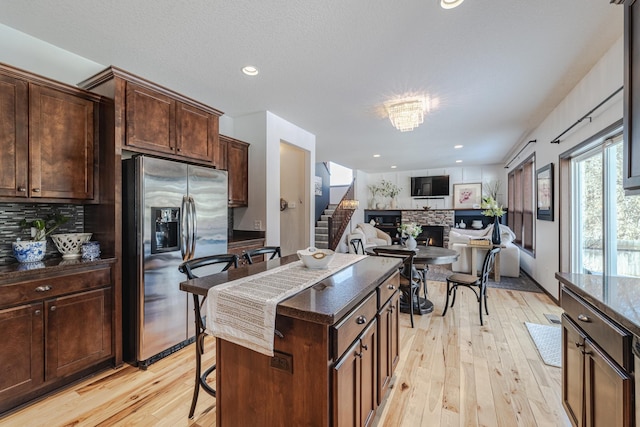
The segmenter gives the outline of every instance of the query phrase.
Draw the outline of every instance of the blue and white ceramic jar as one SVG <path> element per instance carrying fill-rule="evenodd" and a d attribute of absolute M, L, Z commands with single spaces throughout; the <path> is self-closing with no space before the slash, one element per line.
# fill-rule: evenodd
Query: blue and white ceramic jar
<path fill-rule="evenodd" d="M 20 263 L 35 262 L 41 261 L 44 257 L 46 253 L 46 240 L 18 240 L 12 243 L 13 253 L 14 256 Z"/>
<path fill-rule="evenodd" d="M 94 260 L 100 258 L 100 246 L 99 242 L 95 241 L 90 241 L 82 244 L 82 258 L 86 260 Z"/>

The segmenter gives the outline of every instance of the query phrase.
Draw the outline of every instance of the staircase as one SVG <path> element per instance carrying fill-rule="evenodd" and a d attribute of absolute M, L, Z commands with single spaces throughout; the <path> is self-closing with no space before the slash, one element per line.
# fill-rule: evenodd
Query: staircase
<path fill-rule="evenodd" d="M 315 229 L 315 247 L 323 249 L 329 249 L 329 234 L 328 227 L 329 219 L 335 211 L 337 205 L 331 203 L 324 211 L 319 221 L 317 221 Z"/>

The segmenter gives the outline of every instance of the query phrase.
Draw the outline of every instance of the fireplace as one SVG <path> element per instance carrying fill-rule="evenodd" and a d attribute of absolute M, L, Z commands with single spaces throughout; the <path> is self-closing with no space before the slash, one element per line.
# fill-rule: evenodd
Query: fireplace
<path fill-rule="evenodd" d="M 424 243 L 429 246 L 433 246 L 444 247 L 444 226 L 426 225 L 422 225 L 422 233 L 415 239 L 420 243 Z"/>

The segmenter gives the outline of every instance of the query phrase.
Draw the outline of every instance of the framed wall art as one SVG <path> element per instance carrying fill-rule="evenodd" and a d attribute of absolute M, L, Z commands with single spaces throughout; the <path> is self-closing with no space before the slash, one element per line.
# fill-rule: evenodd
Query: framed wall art
<path fill-rule="evenodd" d="M 315 196 L 322 196 L 322 184 L 323 184 L 321 176 L 315 176 L 314 183 L 315 192 Z"/>
<path fill-rule="evenodd" d="M 482 201 L 482 183 L 470 183 L 468 184 L 453 184 L 453 198 L 454 196 L 453 205 L 454 209 L 480 209 Z"/>
<path fill-rule="evenodd" d="M 553 190 L 554 186 L 553 177 L 553 162 L 536 171 L 536 183 L 537 205 L 537 219 L 539 220 L 554 221 L 554 208 L 553 203 L 554 199 Z"/>

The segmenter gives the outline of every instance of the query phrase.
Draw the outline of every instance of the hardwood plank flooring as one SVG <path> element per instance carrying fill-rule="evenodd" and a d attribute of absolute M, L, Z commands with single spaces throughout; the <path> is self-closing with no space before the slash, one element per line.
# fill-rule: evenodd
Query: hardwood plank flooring
<path fill-rule="evenodd" d="M 466 289 L 459 290 L 455 306 L 442 317 L 446 285 L 440 282 L 429 282 L 429 297 L 435 304 L 435 311 L 428 315 L 415 317 L 416 327 L 410 328 L 409 315 L 401 314 L 401 358 L 390 390 L 374 421 L 376 426 L 571 426 L 561 404 L 561 369 L 544 365 L 526 329 L 524 321 L 549 324 L 543 313 L 561 314 L 562 310 L 545 294 L 489 288 L 489 315 L 484 317 L 484 327 L 479 324 L 478 305 L 472 292 Z M 30 405 L 0 418 L 1 426 L 215 426 L 215 399 L 201 391 L 194 419 L 187 419 L 193 388 L 194 349 L 191 345 L 142 371 L 129 365 L 101 372 Z M 207 339 L 204 366 L 209 366 L 215 358 L 214 339 Z"/>

